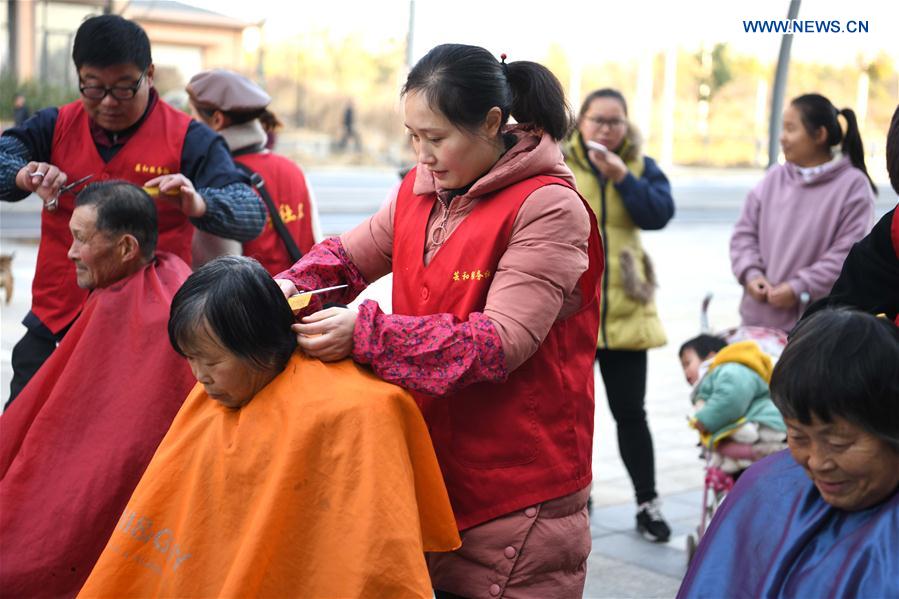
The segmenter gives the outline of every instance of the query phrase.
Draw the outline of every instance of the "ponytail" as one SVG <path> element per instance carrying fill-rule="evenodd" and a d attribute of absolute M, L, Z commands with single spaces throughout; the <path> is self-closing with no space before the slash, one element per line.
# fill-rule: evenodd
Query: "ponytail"
<path fill-rule="evenodd" d="M 879 192 L 870 177 L 865 166 L 863 146 L 855 114 L 849 107 L 838 111 L 827 98 L 819 94 L 806 94 L 793 99 L 791 104 L 799 111 L 803 125 L 810 136 L 814 137 L 820 127 L 824 127 L 827 133 L 826 143 L 829 148 L 840 143 L 843 154 L 848 156 L 853 166 L 862 171 L 867 178 L 875 195 Z M 843 115 L 847 122 L 847 130 L 844 135 L 837 119 L 837 115 Z"/>
<path fill-rule="evenodd" d="M 528 123 L 538 126 L 557 141 L 567 137 L 572 127 L 573 119 L 560 82 L 545 66 L 529 61 L 517 61 L 507 64 L 507 78 L 513 94 L 511 114 L 518 123 Z"/>
<path fill-rule="evenodd" d="M 412 68 L 400 95 L 416 92 L 423 93 L 429 105 L 444 115 L 453 125 L 473 131 L 482 125 L 491 107 L 499 107 L 502 114 L 501 125 L 505 125 L 511 115 L 518 123 L 533 125 L 542 129 L 557 141 L 563 139 L 570 131 L 573 121 L 560 81 L 545 67 L 529 61 L 519 61 L 507 64 L 499 61 L 482 47 L 459 44 L 443 44 L 432 49 Z"/>
<path fill-rule="evenodd" d="M 867 171 L 864 159 L 864 149 L 856 117 L 854 111 L 847 107 L 837 112 L 844 117 L 847 123 L 847 129 L 844 135 L 841 148 L 844 155 L 848 156 L 853 166 L 864 172 L 870 184 L 875 195 L 878 195 L 878 190 Z"/>

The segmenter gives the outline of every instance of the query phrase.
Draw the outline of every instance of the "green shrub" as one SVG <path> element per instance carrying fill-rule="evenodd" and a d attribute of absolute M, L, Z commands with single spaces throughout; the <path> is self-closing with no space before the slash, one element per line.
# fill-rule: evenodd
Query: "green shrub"
<path fill-rule="evenodd" d="M 26 103 L 32 114 L 40 109 L 53 106 L 59 106 L 75 99 L 79 96 L 78 90 L 32 80 L 20 82 L 9 72 L 7 71 L 0 74 L 0 119 L 7 121 L 12 121 L 14 96 L 18 93 L 24 94 Z"/>

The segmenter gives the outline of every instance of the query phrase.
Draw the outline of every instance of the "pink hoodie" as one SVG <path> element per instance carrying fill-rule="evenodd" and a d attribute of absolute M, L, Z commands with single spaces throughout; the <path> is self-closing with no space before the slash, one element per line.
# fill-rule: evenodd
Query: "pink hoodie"
<path fill-rule="evenodd" d="M 772 167 L 761 182 L 748 194 L 741 217 L 735 225 L 730 244 L 730 252 L 733 272 L 741 286 L 759 275 L 764 275 L 772 285 L 789 282 L 798 299 L 805 291 L 813 301 L 828 294 L 852 245 L 866 235 L 873 223 L 874 197 L 868 180 L 862 171 L 852 166 L 848 158 L 844 158 L 807 182 L 792 162 Z M 744 291 L 740 310 L 742 324 L 790 330 L 800 315 L 801 305 L 785 310 L 755 300 Z"/>

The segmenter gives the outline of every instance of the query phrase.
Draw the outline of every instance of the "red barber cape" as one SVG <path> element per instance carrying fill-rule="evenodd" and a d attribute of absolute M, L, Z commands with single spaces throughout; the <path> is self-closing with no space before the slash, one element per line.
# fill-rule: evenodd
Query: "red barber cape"
<path fill-rule="evenodd" d="M 501 384 L 479 383 L 440 398 L 414 394 L 427 421 L 460 531 L 507 513 L 578 491 L 590 483 L 594 408 L 593 364 L 599 323 L 599 286 L 604 264 L 602 245 L 593 214 L 584 202 L 584 218 L 590 220 L 589 267 L 579 280 L 582 303 L 578 311 L 554 324 L 536 352 Z M 464 322 L 471 312 L 483 312 L 497 266 L 509 243 L 515 219 L 522 204 L 536 190 L 547 185 L 571 186 L 561 179 L 542 175 L 524 180 L 483 198 L 457 227 L 426 267 L 422 262 L 428 218 L 436 198 L 433 194 L 418 197 L 412 192 L 415 170 L 408 174 L 398 194 L 393 247 L 393 313 L 419 316 L 449 312 Z"/>
<path fill-rule="evenodd" d="M 139 186 L 158 175 L 180 173 L 182 149 L 191 117 L 158 100 L 140 127 L 108 163 L 102 159 L 91 136 L 88 117 L 79 100 L 61 107 L 54 131 L 50 161 L 68 175 L 68 181 L 75 181 L 89 174 L 93 175 L 88 184 L 113 179 L 124 180 Z M 55 334 L 71 323 L 81 309 L 87 297 L 86 292 L 76 286 L 75 266 L 66 256 L 73 239 L 68 226 L 74 207 L 75 195 L 84 187 L 79 186 L 59 197 L 58 208 L 54 211 L 43 210 L 41 214 L 41 239 L 32 290 L 32 312 Z M 186 216 L 177 208 L 164 200 L 157 203 L 159 237 L 157 250 L 174 253 L 190 264 L 193 228 Z"/>
<path fill-rule="evenodd" d="M 153 263 L 123 280 L 90 295 L 84 309 L 60 345 L 0 419 L 0 594 L 6 597 L 72 597 L 79 591 L 106 543 L 141 476 L 195 380 L 186 361 L 172 350 L 166 333 L 171 299 L 191 271 L 179 257 L 161 253 Z"/>
<path fill-rule="evenodd" d="M 234 157 L 235 162 L 241 163 L 261 176 L 287 230 L 296 243 L 301 253 L 305 254 L 315 243 L 313 234 L 311 205 L 307 183 L 302 171 L 291 160 L 273 153 L 241 154 Z M 243 254 L 257 259 L 270 274 L 275 275 L 291 267 L 294 262 L 290 257 L 283 241 L 268 216 L 263 232 L 256 239 L 243 244 Z"/>

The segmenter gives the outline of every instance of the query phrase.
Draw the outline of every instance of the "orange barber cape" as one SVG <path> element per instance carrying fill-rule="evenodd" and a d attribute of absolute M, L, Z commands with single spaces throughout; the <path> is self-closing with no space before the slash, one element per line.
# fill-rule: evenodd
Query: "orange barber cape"
<path fill-rule="evenodd" d="M 171 348 L 166 334 L 171 298 L 190 273 L 188 266 L 176 256 L 161 253 L 153 263 L 108 287 L 94 291 L 63 341 L 0 419 L 0 597 L 75 597 L 107 542 L 127 502 L 190 389 L 196 382 L 186 361 Z"/>
<path fill-rule="evenodd" d="M 137 487 L 80 597 L 282 597 L 327 598 L 433 597 L 423 552 L 453 550 L 461 545 L 440 471 L 424 421 L 412 397 L 398 387 L 384 382 L 352 362 L 324 363 L 297 352 L 282 372 L 241 410 L 230 410 L 208 397 L 199 383 L 189 395 Z"/>

